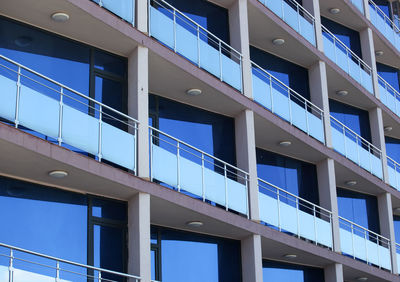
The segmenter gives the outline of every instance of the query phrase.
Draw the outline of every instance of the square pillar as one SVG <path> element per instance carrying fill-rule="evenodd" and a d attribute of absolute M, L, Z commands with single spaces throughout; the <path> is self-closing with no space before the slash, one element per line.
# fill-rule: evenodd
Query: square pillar
<path fill-rule="evenodd" d="M 151 278 L 151 269 L 150 236 L 150 195 L 145 193 L 139 193 L 131 198 L 128 203 L 128 273 L 134 275 L 139 276 L 142 278 L 141 282 L 150 282 Z"/>
<path fill-rule="evenodd" d="M 137 140 L 137 175 L 142 178 L 149 179 L 149 149 L 148 112 L 148 49 L 139 45 L 130 55 L 128 59 L 128 115 L 135 118 L 139 121 Z"/>
<path fill-rule="evenodd" d="M 135 25 L 138 30 L 145 33 L 148 33 L 148 1 L 150 0 L 136 0 L 136 15 L 135 17 L 136 21 Z"/>
<path fill-rule="evenodd" d="M 343 274 L 343 265 L 341 264 L 330 264 L 324 268 L 324 277 L 325 282 L 342 282 L 344 281 Z"/>
<path fill-rule="evenodd" d="M 303 0 L 303 7 L 314 16 L 315 20 L 315 29 L 316 35 L 315 33 L 316 39 L 316 46 L 319 51 L 323 52 L 323 41 L 321 24 L 321 20 L 320 9 L 319 0 Z"/>
<path fill-rule="evenodd" d="M 250 220 L 259 221 L 259 213 L 258 190 L 257 168 L 255 136 L 254 119 L 254 113 L 249 110 L 245 110 L 235 117 L 235 135 L 236 151 L 237 167 L 249 173 L 248 194 L 249 204 Z"/>
<path fill-rule="evenodd" d="M 341 253 L 340 242 L 340 234 L 338 212 L 337 192 L 335 175 L 334 160 L 332 159 L 325 159 L 317 164 L 317 173 L 319 197 L 320 206 L 331 211 L 332 213 L 332 225 L 333 247 L 333 251 Z"/>
<path fill-rule="evenodd" d="M 326 64 L 322 61 L 319 61 L 310 67 L 308 71 L 309 77 L 310 92 L 311 102 L 323 110 L 324 114 L 324 118 L 323 123 L 324 125 L 325 143 L 327 147 L 332 148 L 332 141 L 330 119 L 329 100 L 328 93 L 326 68 Z"/>
<path fill-rule="evenodd" d="M 379 90 L 379 88 L 376 63 L 375 50 L 373 40 L 373 34 L 371 29 L 370 28 L 366 28 L 360 32 L 360 35 L 361 49 L 363 57 L 363 61 L 365 62 L 371 67 L 372 71 L 373 89 L 375 97 L 379 99 L 380 95 Z"/>
<path fill-rule="evenodd" d="M 380 225 L 381 235 L 389 239 L 391 243 L 389 247 L 391 252 L 392 271 L 394 274 L 398 274 L 397 260 L 394 228 L 392 204 L 391 197 L 390 193 L 383 193 L 377 196 L 378 201 L 379 221 Z"/>
<path fill-rule="evenodd" d="M 262 260 L 261 239 L 261 235 L 252 235 L 241 240 L 241 246 L 242 268 L 242 282 L 263 282 L 263 273 Z"/>

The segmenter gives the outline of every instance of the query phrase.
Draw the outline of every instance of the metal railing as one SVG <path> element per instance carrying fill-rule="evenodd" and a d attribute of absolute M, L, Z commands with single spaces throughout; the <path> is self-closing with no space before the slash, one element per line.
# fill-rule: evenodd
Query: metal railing
<path fill-rule="evenodd" d="M 333 248 L 332 217 L 332 212 L 280 188 L 262 179 L 258 179 L 259 192 L 269 198 L 260 197 L 260 219 L 267 224 L 277 227 L 279 231 L 289 232 L 300 238 L 312 241 L 317 245 L 323 245 L 331 249 Z"/>
<path fill-rule="evenodd" d="M 131 281 L 137 282 L 141 281 L 141 277 L 137 276 L 87 265 L 66 260 L 16 247 L 6 244 L 0 243 L 0 257 L 4 258 L 4 263 L 7 259 L 7 266 L 4 266 L 3 270 L 8 272 L 8 282 L 19 281 L 28 281 L 31 279 L 37 281 L 49 281 L 52 277 L 56 281 L 116 281 L 115 278 L 119 281 L 122 279 L 128 279 Z M 0 264 L 0 274 L 1 272 L 1 266 L 4 264 Z"/>
<path fill-rule="evenodd" d="M 124 20 L 128 22 L 134 26 L 135 24 L 135 0 L 89 0 L 96 3 L 100 6 L 104 8 L 113 13 Z"/>
<path fill-rule="evenodd" d="M 243 93 L 242 80 L 243 80 L 242 67 L 242 54 L 187 16 L 165 1 L 163 0 L 148 0 L 149 16 L 149 36 L 152 36 L 171 48 L 176 53 L 181 55 L 195 64 L 200 68 L 204 69 Z"/>
<path fill-rule="evenodd" d="M 375 14 L 370 13 L 370 19 L 373 24 L 376 25 L 377 28 L 389 41 L 391 41 L 392 45 L 400 51 L 400 38 L 398 37 L 400 34 L 400 30 L 398 26 L 376 5 L 372 0 L 368 0 L 371 12 L 371 8 L 375 13 Z M 377 26 L 379 24 L 378 19 L 377 17 L 381 17 L 381 18 L 384 22 L 384 26 Z"/>
<path fill-rule="evenodd" d="M 281 18 L 290 26 L 311 43 L 316 46 L 316 35 L 315 20 L 314 16 L 294 0 L 259 0 L 262 4 L 268 8 Z M 306 25 L 304 25 L 307 21 L 311 26 L 312 31 L 308 30 Z M 293 17 L 291 10 L 296 13 L 297 17 Z M 306 22 L 302 22 L 303 19 Z"/>
<path fill-rule="evenodd" d="M 184 192 L 203 201 L 210 201 L 225 207 L 226 210 L 233 210 L 249 217 L 248 190 L 249 174 L 243 170 L 236 167 L 190 145 L 155 128 L 149 126 L 150 144 L 150 175 L 151 181 L 158 181 L 166 184 L 176 189 L 180 192 Z"/>
<path fill-rule="evenodd" d="M 380 90 L 382 86 L 383 87 L 385 93 L 380 93 L 380 100 L 391 110 L 397 115 L 400 116 L 400 110 L 398 107 L 398 100 L 400 104 L 400 93 L 392 86 L 387 82 L 378 74 L 377 76 L 378 78 L 379 88 Z M 387 96 L 388 94 L 392 96 L 393 96 L 394 100 L 393 102 L 389 102 L 387 98 L 389 98 Z"/>
<path fill-rule="evenodd" d="M 387 238 L 363 227 L 344 218 L 339 216 L 339 223 L 341 235 L 341 245 L 342 253 L 349 255 L 355 259 L 361 259 L 367 263 L 392 271 L 390 253 L 390 240 Z"/>
<path fill-rule="evenodd" d="M 348 47 L 342 42 L 331 32 L 325 27 L 321 25 L 323 34 L 323 36 L 329 40 L 333 45 L 334 51 L 333 49 L 334 54 L 329 54 L 327 44 L 324 44 L 324 51 L 327 56 L 332 60 L 348 74 L 365 88 L 373 94 L 372 79 L 372 71 L 371 67 L 367 64 L 357 55 Z M 337 52 L 342 52 L 343 55 L 346 56 L 346 62 L 343 62 L 342 58 L 338 57 L 341 55 Z M 364 77 L 364 72 L 369 77 L 369 81 L 366 81 L 366 77 Z M 357 66 L 357 70 L 353 70 L 354 64 Z"/>
<path fill-rule="evenodd" d="M 381 150 L 372 144 L 335 118 L 331 116 L 332 137 L 333 145 L 334 149 L 363 168 L 370 172 L 378 177 L 382 178 L 383 173 L 382 154 Z M 342 135 L 337 136 L 336 132 L 340 133 Z M 379 168 L 376 167 L 379 159 Z"/>
<path fill-rule="evenodd" d="M 65 144 L 89 154 L 96 156 L 99 161 L 106 160 L 122 166 L 136 173 L 136 162 L 137 148 L 136 144 L 138 124 L 137 120 L 64 85 L 14 61 L 0 54 L 0 84 L 3 88 L 2 96 L 3 102 L 3 107 L 0 106 L 0 117 L 13 123 L 18 128 L 30 130 L 44 135 L 46 139 L 54 142 L 60 145 Z"/>
<path fill-rule="evenodd" d="M 254 62 L 251 62 L 253 71 L 260 75 L 266 80 L 263 81 L 269 85 L 269 93 L 257 93 L 257 89 L 253 86 L 253 98 L 259 103 L 276 114 L 277 114 L 286 120 L 292 125 L 297 127 L 318 140 L 323 143 L 325 143 L 324 132 L 324 113 L 322 109 L 306 99 L 294 90 L 289 87 L 277 78 L 272 75 Z M 285 105 L 281 105 L 278 101 L 274 101 L 274 93 L 273 88 L 283 96 L 287 95 L 288 100 Z M 262 98 L 258 98 L 261 94 L 261 96 L 269 95 L 269 102 Z M 314 117 L 320 120 L 320 124 L 316 124 Z M 305 111 L 301 112 L 300 108 Z"/>
<path fill-rule="evenodd" d="M 393 159 L 388 156 L 387 157 L 387 162 L 389 177 L 389 184 L 394 188 L 400 191 L 400 164 Z"/>

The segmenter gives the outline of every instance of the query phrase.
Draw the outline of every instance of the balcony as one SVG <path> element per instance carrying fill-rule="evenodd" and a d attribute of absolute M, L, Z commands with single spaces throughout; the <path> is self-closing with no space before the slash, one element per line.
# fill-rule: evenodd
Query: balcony
<path fill-rule="evenodd" d="M 322 110 L 307 100 L 256 64 L 252 62 L 252 74 L 253 96 L 254 100 L 261 105 L 311 136 L 323 143 L 325 142 L 323 119 L 324 114 Z"/>
<path fill-rule="evenodd" d="M 19 248 L 0 243 L 0 280 L 12 282 L 27 281 L 102 281 L 128 281 L 137 282 L 142 281 L 140 277 L 136 276 L 77 263 L 53 257 Z"/>
<path fill-rule="evenodd" d="M 397 264 L 397 268 L 400 269 L 400 244 L 396 243 L 396 250 Z"/>
<path fill-rule="evenodd" d="M 207 71 L 239 91 L 242 92 L 242 55 L 237 51 L 185 15 L 163 0 L 149 0 L 149 34 L 171 49 L 176 53 L 184 57 L 199 67 Z"/>
<path fill-rule="evenodd" d="M 175 138 L 152 127 L 149 127 L 150 135 L 150 173 L 151 181 L 165 185 L 177 190 L 177 191 L 211 204 L 242 214 L 249 218 L 248 189 L 249 176 L 247 172 L 243 171 L 196 148 Z"/>
<path fill-rule="evenodd" d="M 365 14 L 364 9 L 363 0 L 351 0 L 351 3 L 363 14 Z"/>
<path fill-rule="evenodd" d="M 350 129 L 338 120 L 331 116 L 332 142 L 334 150 L 338 152 L 358 165 L 371 173 L 381 179 L 383 178 L 383 174 L 382 157 L 381 151 L 376 147 L 371 144 L 366 140 Z"/>
<path fill-rule="evenodd" d="M 124 20 L 130 23 L 134 26 L 135 24 L 135 0 L 90 0 L 98 4 L 99 6 L 104 8 L 108 10 Z"/>
<path fill-rule="evenodd" d="M 369 0 L 370 20 L 372 23 L 386 38 L 399 52 L 400 50 L 400 30 L 398 26 L 388 17 L 386 15 L 372 0 Z"/>
<path fill-rule="evenodd" d="M 389 179 L 389 183 L 391 186 L 399 191 L 400 191 L 400 164 L 398 163 L 388 156 L 387 159 L 388 171 Z"/>
<path fill-rule="evenodd" d="M 313 15 L 312 15 L 299 4 L 294 0 L 259 0 L 262 4 L 268 8 L 278 16 L 297 32 L 313 45 L 316 46 L 315 29 L 315 19 Z"/>
<path fill-rule="evenodd" d="M 316 244 L 332 249 L 333 248 L 332 229 L 332 213 L 329 211 L 310 202 L 300 198 L 278 187 L 263 180 L 259 179 L 259 199 L 260 217 L 261 221 L 267 225 L 272 226 L 283 232 L 288 233 L 299 238 L 312 241 Z"/>
<path fill-rule="evenodd" d="M 398 116 L 400 117 L 400 93 L 396 90 L 380 76 L 378 74 L 378 80 L 380 99 L 382 102 L 384 104 L 393 112 Z"/>
<path fill-rule="evenodd" d="M 341 217 L 339 217 L 341 250 L 343 254 L 353 257 L 355 259 L 361 260 L 371 265 L 391 271 L 392 271 L 390 249 L 390 240 Z"/>
<path fill-rule="evenodd" d="M 80 153 L 84 153 L 94 157 L 99 161 L 106 160 L 131 171 L 135 173 L 136 169 L 136 147 L 137 121 L 132 118 L 63 85 L 1 55 L 0 56 L 0 84 L 2 88 L 2 103 L 0 103 L 0 118 L 4 121 L 47 140 L 69 148 Z"/>
<path fill-rule="evenodd" d="M 353 52 L 333 34 L 326 28 L 322 26 L 323 39 L 324 45 L 324 52 L 327 57 L 334 62 L 344 71 L 351 77 L 355 80 L 368 91 L 373 94 L 372 69 L 364 62 Z"/>

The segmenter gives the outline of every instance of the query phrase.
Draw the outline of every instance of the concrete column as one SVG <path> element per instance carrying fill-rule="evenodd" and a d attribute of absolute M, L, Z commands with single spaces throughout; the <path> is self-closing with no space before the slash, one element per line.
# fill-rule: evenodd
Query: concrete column
<path fill-rule="evenodd" d="M 337 192 L 335 175 L 334 160 L 332 159 L 325 159 L 317 164 L 317 175 L 319 192 L 319 196 L 320 206 L 331 211 L 332 213 L 332 220 L 333 242 L 333 250 L 336 252 L 341 253 L 340 243 L 339 222 L 338 213 Z"/>
<path fill-rule="evenodd" d="M 364 12 L 367 19 L 370 20 L 371 16 L 370 18 L 370 13 L 368 0 L 363 0 Z"/>
<path fill-rule="evenodd" d="M 380 149 L 382 154 L 383 176 L 383 180 L 387 183 L 389 183 L 389 179 L 387 163 L 387 158 L 385 141 L 384 130 L 383 120 L 382 113 L 382 109 L 380 108 L 374 108 L 370 110 L 369 111 L 369 116 L 371 131 L 372 144 Z"/>
<path fill-rule="evenodd" d="M 137 153 L 137 176 L 149 179 L 149 147 L 148 118 L 149 114 L 148 113 L 148 49 L 139 45 L 128 58 L 128 115 L 136 118 L 139 122 L 137 144 L 138 144 Z"/>
<path fill-rule="evenodd" d="M 324 61 L 318 61 L 317 63 L 310 67 L 308 71 L 309 79 L 311 102 L 318 106 L 324 113 L 324 119 L 325 141 L 327 147 L 332 148 L 332 141 L 330 121 L 330 116 L 329 103 L 327 82 L 326 65 Z"/>
<path fill-rule="evenodd" d="M 343 274 L 343 265 L 341 264 L 331 264 L 327 266 L 324 269 L 325 282 L 342 282 L 344 281 Z"/>
<path fill-rule="evenodd" d="M 148 1 L 150 0 L 136 0 L 136 10 L 135 21 L 136 21 L 135 25 L 138 30 L 142 32 L 147 33 L 148 31 Z"/>
<path fill-rule="evenodd" d="M 393 213 L 391 197 L 390 193 L 383 193 L 378 196 L 378 203 L 379 219 L 380 225 L 381 235 L 389 239 L 390 239 L 391 243 L 390 247 L 391 251 L 391 257 L 393 273 L 398 274 L 397 262 L 395 238 L 393 218 Z"/>
<path fill-rule="evenodd" d="M 360 32 L 361 52 L 362 50 L 363 61 L 367 63 L 372 69 L 373 89 L 375 97 L 379 99 L 379 88 L 376 63 L 375 52 L 373 41 L 373 36 L 371 28 L 367 28 Z"/>
<path fill-rule="evenodd" d="M 241 240 L 241 246 L 242 274 L 243 282 L 263 282 L 262 252 L 261 247 L 261 235 L 252 235 L 248 237 Z"/>
<path fill-rule="evenodd" d="M 229 9 L 229 18 L 230 40 L 230 45 L 242 54 L 243 81 L 243 92 L 246 97 L 252 98 L 252 77 L 250 57 L 249 41 L 248 24 L 247 0 L 235 0 Z"/>
<path fill-rule="evenodd" d="M 145 193 L 139 193 L 131 198 L 128 203 L 128 273 L 134 275 L 140 276 L 142 278 L 141 282 L 150 282 L 151 278 L 151 264 L 150 241 L 150 195 Z"/>
<path fill-rule="evenodd" d="M 254 113 L 249 110 L 245 110 L 235 117 L 235 136 L 236 150 L 237 166 L 249 173 L 248 196 L 249 202 L 250 220 L 259 221 L 258 187 L 256 153 L 254 119 Z"/>
<path fill-rule="evenodd" d="M 323 41 L 321 24 L 321 20 L 320 9 L 319 0 L 303 0 L 303 7 L 314 16 L 315 20 L 316 39 L 317 49 L 322 52 L 323 52 Z"/>

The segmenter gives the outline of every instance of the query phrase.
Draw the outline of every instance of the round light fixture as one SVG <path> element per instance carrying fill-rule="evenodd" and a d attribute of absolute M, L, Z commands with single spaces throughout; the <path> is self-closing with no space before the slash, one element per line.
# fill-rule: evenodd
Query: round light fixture
<path fill-rule="evenodd" d="M 69 20 L 69 15 L 65 13 L 61 12 L 55 12 L 57 13 L 53 13 L 51 16 L 52 19 L 57 22 L 65 22 Z"/>
<path fill-rule="evenodd" d="M 54 178 L 63 178 L 67 176 L 68 176 L 68 172 L 61 170 L 53 170 L 55 171 L 51 171 L 47 174 L 50 176 Z"/>
<path fill-rule="evenodd" d="M 347 95 L 348 95 L 348 91 L 346 90 L 338 90 L 340 91 L 336 91 L 336 94 L 339 96 L 343 97 Z"/>
<path fill-rule="evenodd" d="M 378 56 L 382 56 L 384 53 L 385 52 L 381 50 L 377 50 L 376 52 L 375 50 L 375 55 Z"/>
<path fill-rule="evenodd" d="M 197 96 L 201 94 L 202 94 L 202 90 L 200 89 L 192 88 L 194 89 L 188 89 L 186 92 L 187 95 L 193 96 Z"/>
<path fill-rule="evenodd" d="M 190 227 L 194 227 L 196 228 L 200 227 L 204 225 L 204 223 L 200 221 L 190 221 L 185 224 Z"/>
<path fill-rule="evenodd" d="M 329 9 L 329 11 L 330 13 L 335 15 L 340 13 L 341 10 L 338 8 L 333 8 Z"/>
<path fill-rule="evenodd" d="M 385 126 L 384 129 L 385 132 L 389 132 L 393 130 L 393 127 L 391 126 Z"/>
<path fill-rule="evenodd" d="M 353 180 L 348 180 L 350 181 L 346 181 L 345 184 L 348 186 L 355 186 L 357 183 L 357 181 Z"/>
<path fill-rule="evenodd" d="M 289 259 L 292 259 L 297 258 L 297 255 L 295 254 L 286 254 L 282 257 Z"/>
<path fill-rule="evenodd" d="M 272 39 L 272 43 L 277 46 L 283 45 L 285 42 L 285 40 L 281 38 L 277 38 L 273 40 Z"/>
<path fill-rule="evenodd" d="M 287 147 L 291 145 L 293 143 L 291 141 L 285 140 L 286 141 L 281 141 L 279 142 L 279 146 L 283 147 Z"/>
<path fill-rule="evenodd" d="M 356 278 L 356 281 L 366 281 L 369 279 L 366 277 L 360 277 Z"/>

